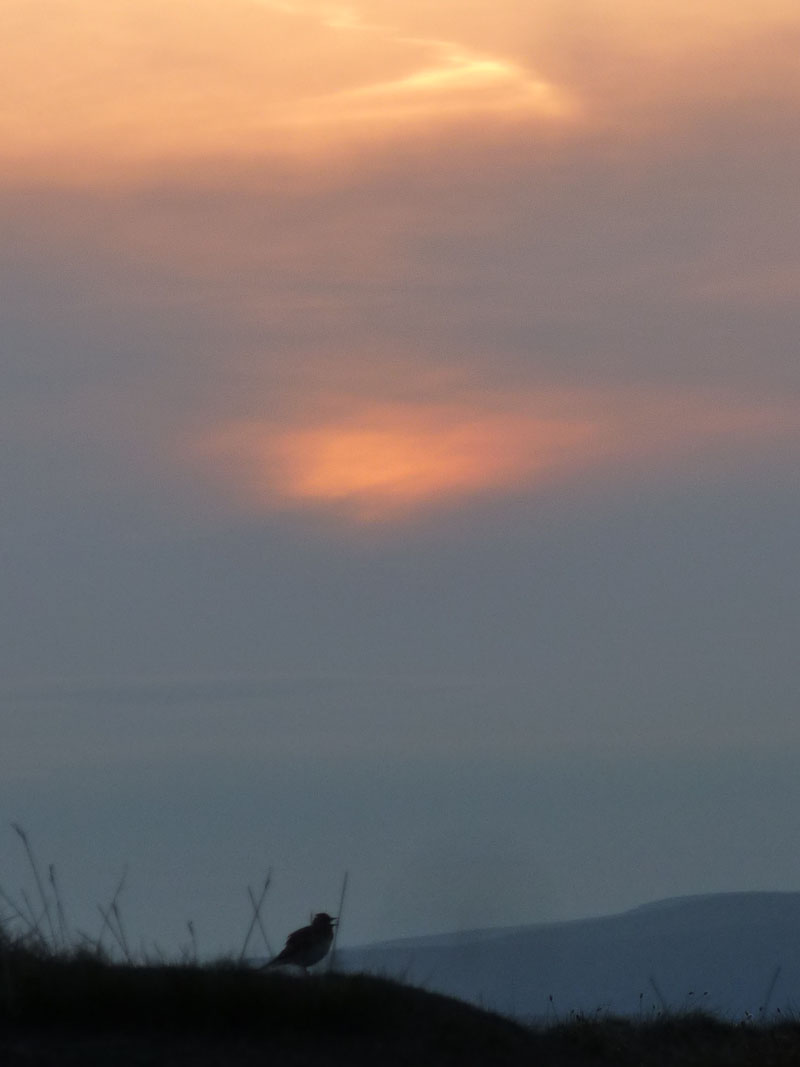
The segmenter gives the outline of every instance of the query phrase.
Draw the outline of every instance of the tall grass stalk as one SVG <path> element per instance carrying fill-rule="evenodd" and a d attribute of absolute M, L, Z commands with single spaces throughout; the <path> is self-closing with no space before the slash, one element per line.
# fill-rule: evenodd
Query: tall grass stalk
<path fill-rule="evenodd" d="M 43 915 L 47 922 L 52 947 L 56 949 L 57 939 L 50 906 L 50 902 L 43 883 L 35 857 L 26 832 L 18 823 L 12 823 L 12 827 L 23 843 L 24 848 L 32 871 L 39 896 L 43 909 Z"/>
<path fill-rule="evenodd" d="M 30 920 L 24 913 L 10 895 L 8 895 L 0 886 L 0 897 L 11 910 L 12 916 L 26 927 L 30 929 Z"/>
<path fill-rule="evenodd" d="M 198 951 L 196 933 L 194 923 L 192 920 L 187 920 L 187 927 L 190 937 L 191 942 L 192 962 L 197 965 L 198 959 Z"/>
<path fill-rule="evenodd" d="M 112 905 L 111 909 L 115 920 L 120 942 L 126 959 L 129 963 L 133 962 L 129 946 L 120 911 L 116 900 Z"/>
<path fill-rule="evenodd" d="M 656 980 L 654 975 L 650 975 L 648 979 L 651 986 L 656 995 L 657 998 L 660 1003 L 662 1011 L 667 1015 L 669 1012 L 669 1005 Z"/>
<path fill-rule="evenodd" d="M 38 918 L 34 910 L 33 904 L 25 890 L 21 890 L 21 897 L 24 905 L 27 910 L 27 921 L 30 932 L 43 949 L 48 950 L 55 946 L 49 945 L 41 926 L 41 920 L 43 912 Z"/>
<path fill-rule="evenodd" d="M 345 870 L 340 894 L 339 905 L 337 912 L 337 921 L 334 930 L 328 965 L 328 972 L 333 969 L 335 962 L 335 956 L 338 933 L 341 925 L 348 882 L 349 872 Z"/>
<path fill-rule="evenodd" d="M 252 888 L 248 886 L 248 893 L 250 900 L 261 936 L 267 950 L 268 954 L 272 957 L 274 953 L 267 935 L 260 913 L 260 903 L 257 903 Z"/>
<path fill-rule="evenodd" d="M 58 922 L 60 946 L 63 952 L 68 948 L 70 939 L 67 921 L 62 897 L 56 876 L 55 866 L 51 863 L 48 868 L 49 874 L 49 881 L 52 888 L 56 904 L 56 911 Z"/>
<path fill-rule="evenodd" d="M 103 917 L 103 921 L 95 943 L 97 952 L 101 953 L 103 938 L 107 928 L 115 939 L 118 940 L 117 933 L 114 928 L 111 919 L 113 914 L 113 910 L 124 887 L 127 876 L 127 865 L 123 871 L 118 883 L 112 896 L 111 901 L 107 909 L 104 909 L 98 902 L 97 907 Z"/>
<path fill-rule="evenodd" d="M 110 909 L 104 909 L 99 903 L 97 907 L 104 921 L 100 936 L 97 941 L 97 948 L 99 953 L 102 949 L 102 935 L 107 928 L 110 932 L 113 939 L 125 956 L 125 947 L 119 933 L 114 924 L 112 914 Z"/>
<path fill-rule="evenodd" d="M 244 959 L 250 940 L 256 925 L 261 925 L 260 913 L 271 883 L 271 874 L 272 870 L 271 867 L 268 871 L 261 893 L 256 902 L 251 887 L 247 887 L 253 911 L 253 915 L 249 924 L 239 956 L 240 962 Z M 261 929 L 266 943 L 269 948 L 269 945 L 262 925 Z M 269 951 L 272 956 L 271 948 Z"/>
<path fill-rule="evenodd" d="M 761 1014 L 766 1017 L 768 1013 L 771 1000 L 782 970 L 782 965 L 777 965 L 772 975 L 768 985 L 761 1010 Z"/>

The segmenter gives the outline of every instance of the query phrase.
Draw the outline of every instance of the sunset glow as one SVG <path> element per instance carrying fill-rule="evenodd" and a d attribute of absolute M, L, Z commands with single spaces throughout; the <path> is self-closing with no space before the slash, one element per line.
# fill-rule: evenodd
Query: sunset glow
<path fill-rule="evenodd" d="M 0 51 L 8 98 L 16 102 L 0 116 L 0 156 L 16 170 L 52 175 L 54 166 L 66 179 L 98 180 L 111 175 L 135 177 L 145 168 L 172 166 L 198 158 L 247 158 L 338 149 L 354 138 L 393 136 L 395 123 L 428 126 L 481 114 L 549 122 L 571 118 L 577 102 L 533 67 L 461 37 L 455 24 L 452 38 L 415 33 L 415 18 L 399 10 L 384 18 L 367 3 L 352 5 L 262 3 L 255 0 L 198 0 L 190 6 L 171 0 L 90 0 L 78 6 L 65 1 L 44 5 L 30 0 L 8 0 L 0 17 Z"/>
<path fill-rule="evenodd" d="M 490 9 L 447 2 L 424 6 L 357 0 L 350 4 L 269 2 L 258 0 L 88 0 L 78 5 L 66 0 L 5 0 L 0 18 L 0 52 L 9 107 L 0 116 L 0 157 L 12 170 L 85 181 L 140 178 L 149 168 L 164 171 L 197 159 L 299 158 L 340 150 L 375 150 L 407 132 L 481 121 L 528 124 L 531 132 L 625 125 L 644 102 L 660 101 L 660 112 L 680 111 L 687 93 L 735 94 L 756 74 L 790 92 L 797 89 L 797 76 L 773 52 L 767 64 L 768 33 L 776 34 L 792 20 L 794 8 L 777 0 L 760 5 L 668 4 L 587 3 L 578 21 L 608 53 L 590 72 L 571 57 L 576 53 L 562 8 L 553 0 L 533 8 L 516 0 L 502 0 Z M 729 55 L 709 84 L 705 55 L 711 45 L 719 56 Z M 635 71 L 648 64 L 655 73 L 644 86 Z"/>
<path fill-rule="evenodd" d="M 224 470 L 238 483 L 243 499 L 258 510 L 284 506 L 332 507 L 346 516 L 369 521 L 388 518 L 486 491 L 494 491 L 530 480 L 545 479 L 575 460 L 575 452 L 592 434 L 592 426 L 575 421 L 496 415 L 434 405 L 416 408 L 373 407 L 337 423 L 283 429 L 246 421 L 223 427 L 195 450 L 213 469 Z"/>
<path fill-rule="evenodd" d="M 619 465 L 630 471 L 661 470 L 688 461 L 695 470 L 721 449 L 748 449 L 751 443 L 766 438 L 798 442 L 798 415 L 792 405 L 742 405 L 723 398 L 636 391 L 627 394 L 579 391 L 571 395 L 532 394 L 526 399 L 508 397 L 504 413 L 437 403 L 419 406 L 372 404 L 338 420 L 286 427 L 249 419 L 224 424 L 190 445 L 190 457 L 222 491 L 234 492 L 240 506 L 249 511 L 316 508 L 358 521 L 382 521 L 432 508 L 450 507 L 477 495 L 512 490 L 529 492 Z"/>

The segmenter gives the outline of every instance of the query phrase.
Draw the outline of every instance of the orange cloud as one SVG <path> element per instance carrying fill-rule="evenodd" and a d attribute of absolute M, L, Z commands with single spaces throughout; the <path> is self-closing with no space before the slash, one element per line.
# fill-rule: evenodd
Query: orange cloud
<path fill-rule="evenodd" d="M 233 490 L 239 505 L 254 512 L 315 508 L 360 521 L 391 520 L 432 507 L 452 506 L 482 493 L 527 492 L 604 468 L 611 476 L 661 471 L 690 463 L 693 470 L 726 455 L 780 440 L 798 441 L 798 414 L 792 405 L 744 403 L 735 399 L 677 391 L 618 390 L 533 392 L 520 396 L 476 397 L 455 402 L 383 403 L 353 402 L 349 410 L 336 416 L 309 416 L 284 425 L 255 419 L 229 420 L 191 443 L 191 461 L 228 492 Z"/>
<path fill-rule="evenodd" d="M 460 41 L 456 21 L 451 35 L 442 38 L 411 35 L 402 13 L 388 21 L 369 19 L 369 5 L 301 4 L 248 0 L 82 0 L 5 0 L 0 18 L 0 52 L 7 105 L 0 114 L 0 155 L 13 169 L 97 177 L 114 170 L 135 174 L 139 168 L 202 157 L 250 159 L 341 144 L 345 138 L 390 134 L 398 121 L 431 124 L 462 115 L 495 114 L 551 120 L 564 118 L 573 107 L 567 95 L 536 72 L 493 51 Z"/>
<path fill-rule="evenodd" d="M 487 491 L 495 491 L 530 480 L 545 480 L 569 463 L 576 448 L 584 448 L 593 427 L 578 420 L 526 417 L 517 413 L 494 413 L 457 405 L 376 405 L 361 407 L 348 416 L 282 428 L 251 420 L 232 421 L 217 429 L 192 451 L 216 473 L 231 477 L 245 506 L 257 510 L 310 506 L 330 508 L 361 520 L 382 520 Z"/>
<path fill-rule="evenodd" d="M 452 124 L 482 135 L 488 122 L 503 130 L 523 128 L 562 133 L 666 129 L 676 116 L 694 115 L 698 101 L 797 99 L 800 83 L 792 41 L 800 20 L 795 4 L 780 0 L 737 4 L 623 0 L 543 0 L 535 5 L 519 0 L 504 0 L 466 5 L 455 0 L 400 5 L 393 0 L 352 0 L 347 4 L 310 0 L 35 0 L 5 0 L 0 7 L 0 62 L 3 70 L 5 107 L 0 110 L 0 163 L 9 179 L 24 174 L 44 181 L 125 182 L 207 161 L 288 160 L 306 170 L 323 154 L 381 148 L 398 138 Z"/>

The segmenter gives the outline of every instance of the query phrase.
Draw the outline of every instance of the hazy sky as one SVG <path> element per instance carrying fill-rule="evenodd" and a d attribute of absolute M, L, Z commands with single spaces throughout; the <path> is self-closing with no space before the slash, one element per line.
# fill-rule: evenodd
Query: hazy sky
<path fill-rule="evenodd" d="M 3 0 L 0 10 L 0 188 L 2 575 L 0 810 L 27 827 L 43 861 L 55 861 L 77 924 L 91 929 L 124 864 L 131 865 L 124 904 L 134 937 L 176 946 L 193 918 L 202 950 L 237 947 L 248 922 L 247 889 L 274 868 L 267 924 L 275 943 L 313 909 L 336 910 L 343 871 L 351 872 L 343 941 L 594 914 L 681 892 L 798 888 L 800 544 L 800 15 L 794 1 L 558 0 L 296 2 L 271 0 Z M 28 877 L 13 832 L 0 833 L 0 885 L 15 890 Z"/>

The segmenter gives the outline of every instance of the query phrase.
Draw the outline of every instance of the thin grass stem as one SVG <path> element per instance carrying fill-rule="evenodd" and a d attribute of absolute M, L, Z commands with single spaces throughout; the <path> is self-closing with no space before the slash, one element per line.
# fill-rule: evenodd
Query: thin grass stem
<path fill-rule="evenodd" d="M 49 902 L 34 854 L 27 834 L 19 824 L 12 823 L 13 828 L 22 841 L 26 852 L 43 908 L 43 914 L 47 921 L 47 925 L 50 933 L 51 945 L 54 950 L 57 946 L 57 939 Z"/>
<path fill-rule="evenodd" d="M 197 965 L 198 959 L 198 951 L 195 927 L 193 920 L 187 920 L 187 928 L 190 935 L 193 961 Z"/>
<path fill-rule="evenodd" d="M 337 915 L 337 921 L 334 927 L 334 931 L 328 965 L 328 972 L 333 969 L 335 962 L 335 956 L 338 933 L 341 926 L 345 898 L 347 889 L 349 872 L 345 871 L 342 884 Z"/>
<path fill-rule="evenodd" d="M 31 921 L 12 898 L 0 886 L 0 897 L 11 909 L 13 916 L 31 930 Z"/>
<path fill-rule="evenodd" d="M 274 954 L 263 923 L 260 913 L 261 903 L 257 903 L 252 888 L 248 886 L 248 893 L 260 933 L 268 953 L 271 958 Z"/>
<path fill-rule="evenodd" d="M 65 911 L 63 904 L 63 900 L 56 876 L 55 866 L 51 863 L 49 866 L 49 879 L 53 892 L 56 904 L 56 911 L 58 923 L 60 942 L 62 950 L 67 950 L 69 943 L 69 934 Z"/>
<path fill-rule="evenodd" d="M 268 872 L 260 895 L 257 902 L 254 899 L 254 895 L 250 886 L 248 889 L 253 913 L 239 956 L 240 962 L 244 959 L 251 937 L 256 925 L 260 923 L 260 912 L 267 894 L 271 881 L 271 867 Z M 266 936 L 262 928 L 262 934 L 266 940 Z"/>
<path fill-rule="evenodd" d="M 97 906 L 104 920 L 97 938 L 97 948 L 101 949 L 103 936 L 106 928 L 110 928 L 113 935 L 114 931 L 109 922 L 109 916 L 113 907 L 122 891 L 127 877 L 127 865 L 123 870 L 123 872 L 112 896 L 108 910 L 104 909 L 98 904 Z"/>
<path fill-rule="evenodd" d="M 122 920 L 122 917 L 116 900 L 112 905 L 111 909 L 115 919 L 119 935 L 119 939 L 123 949 L 126 959 L 130 963 L 134 962 L 131 954 L 128 941 Z"/>
<path fill-rule="evenodd" d="M 48 948 L 46 937 L 41 927 L 41 921 L 43 914 L 37 918 L 32 902 L 25 890 L 21 890 L 21 897 L 28 912 L 29 917 L 28 922 L 29 930 L 41 947 Z"/>

